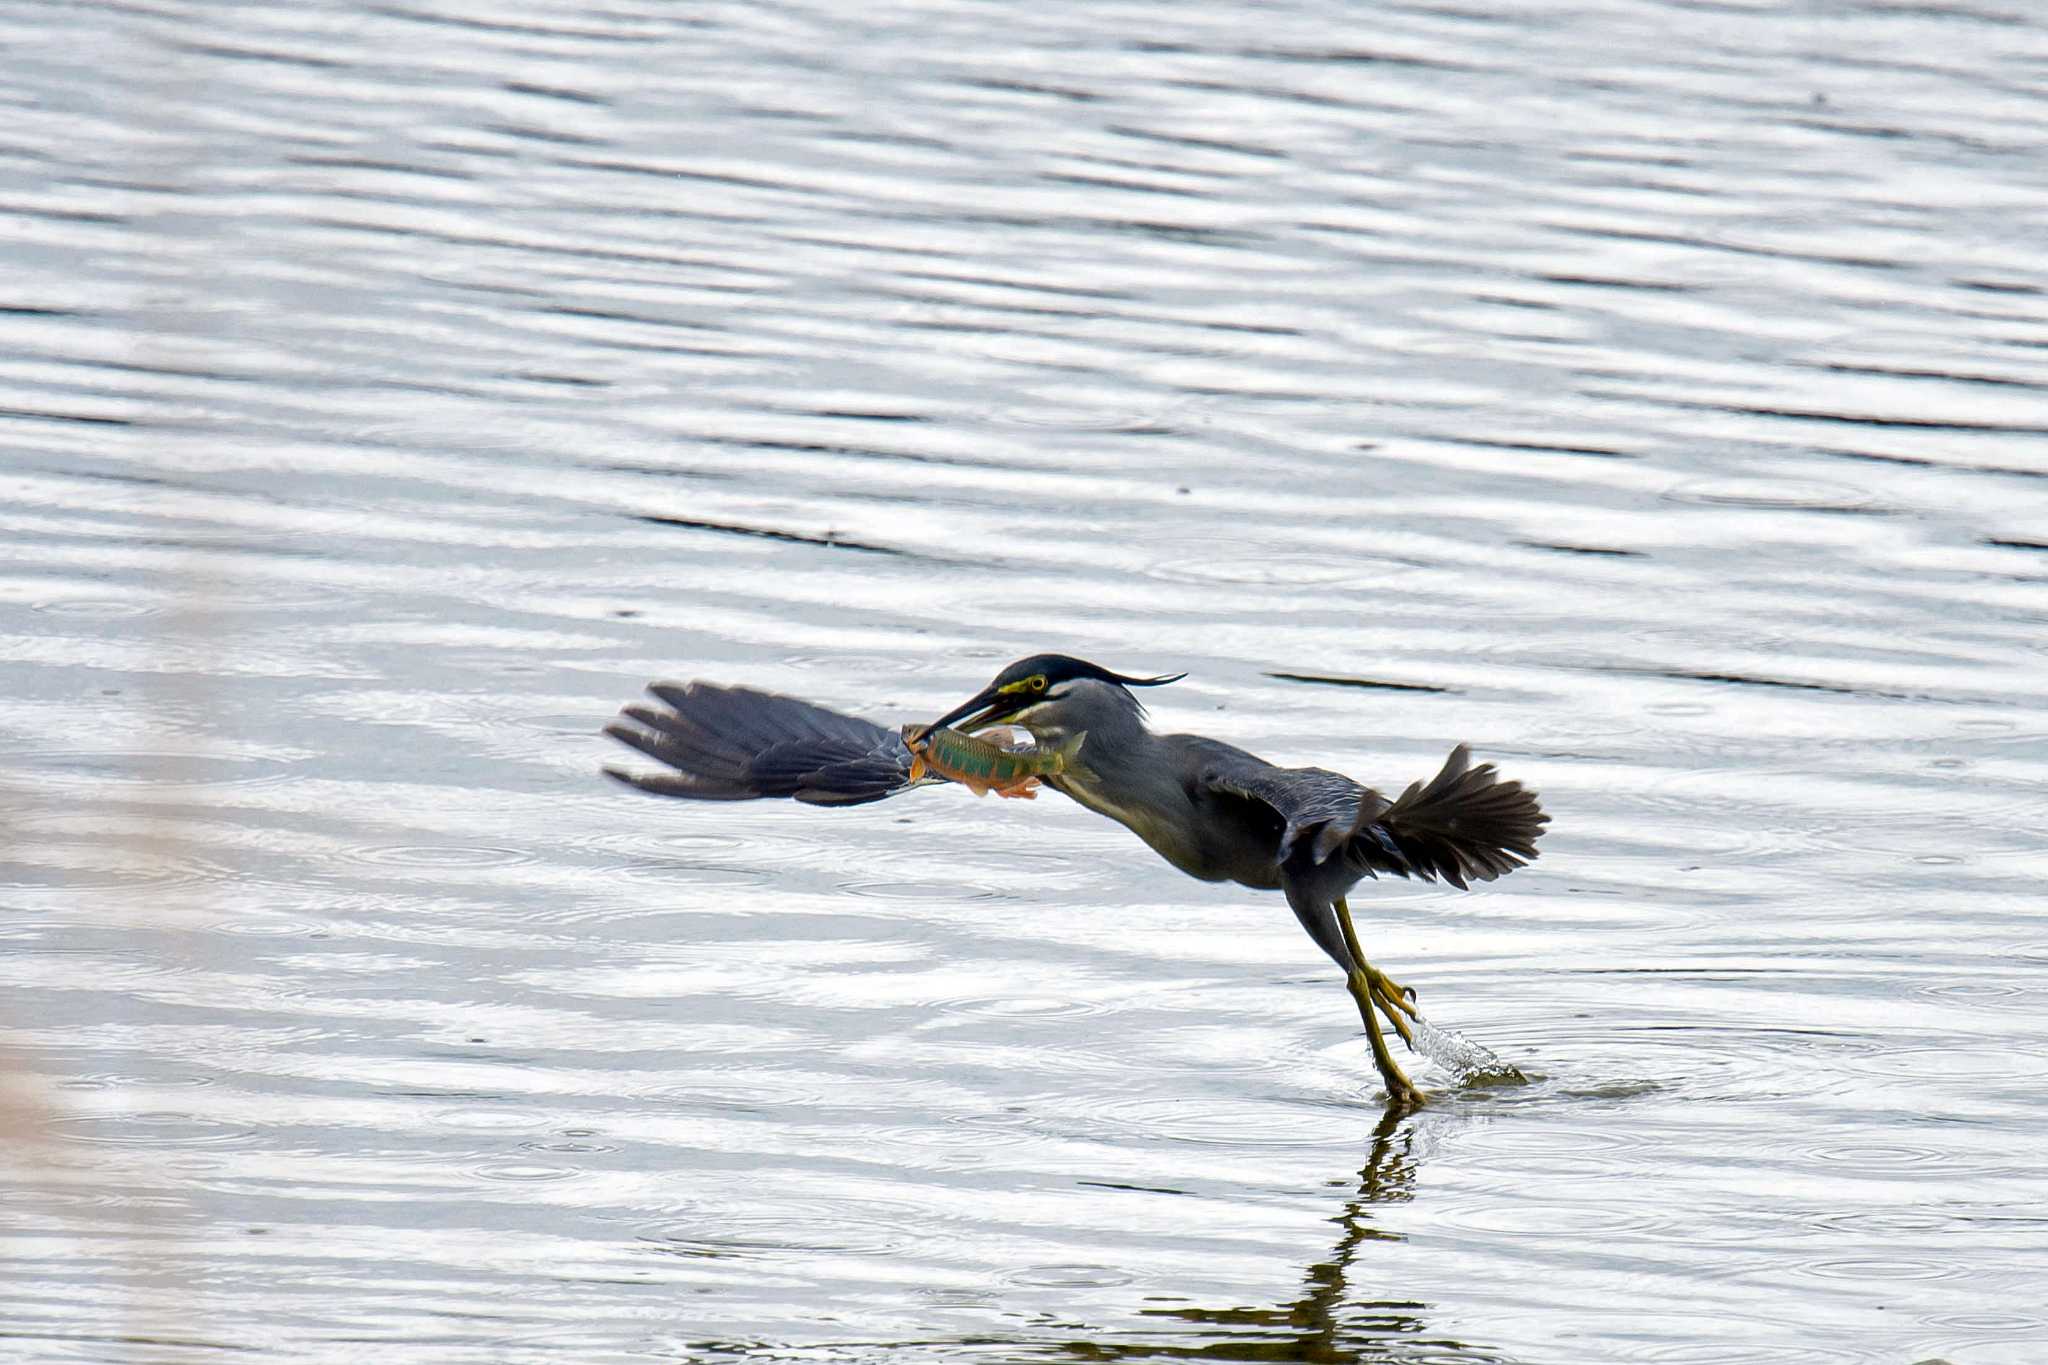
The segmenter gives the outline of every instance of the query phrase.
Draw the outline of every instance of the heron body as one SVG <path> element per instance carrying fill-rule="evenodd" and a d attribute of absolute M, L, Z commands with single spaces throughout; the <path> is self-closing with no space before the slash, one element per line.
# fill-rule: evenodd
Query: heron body
<path fill-rule="evenodd" d="M 1391 1099 L 1406 1102 L 1422 1098 L 1386 1049 L 1375 1010 L 1412 1046 L 1413 996 L 1372 965 L 1360 947 L 1345 898 L 1358 881 L 1384 874 L 1466 885 L 1495 879 L 1536 857 L 1536 842 L 1547 820 L 1533 794 L 1455 749 L 1437 776 L 1392 798 L 1322 768 L 1281 768 L 1231 745 L 1199 735 L 1153 733 L 1133 689 L 1178 679 L 1126 677 L 1069 656 L 1047 654 L 1018 660 L 967 702 L 925 729 L 952 726 L 968 733 L 1002 723 L 1021 726 L 1042 750 L 1078 753 L 1080 760 L 1042 778 L 1047 785 L 1129 829 L 1175 868 L 1196 879 L 1281 891 L 1306 931 L 1345 974 Z M 817 804 L 860 804 L 906 791 L 922 771 L 902 733 L 775 694 L 697 684 L 652 686 L 663 707 L 629 706 L 606 732 L 668 766 L 669 772 L 640 776 L 607 768 L 620 781 L 660 794 L 718 800 L 787 796 Z"/>

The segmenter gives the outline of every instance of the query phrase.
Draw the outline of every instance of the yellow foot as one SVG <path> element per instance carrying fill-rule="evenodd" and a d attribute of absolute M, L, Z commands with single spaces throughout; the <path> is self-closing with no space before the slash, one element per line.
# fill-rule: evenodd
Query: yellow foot
<path fill-rule="evenodd" d="M 1376 1017 L 1376 1009 L 1386 1014 L 1393 1027 L 1412 1051 L 1416 1044 L 1407 1018 L 1421 1018 L 1408 991 L 1369 963 L 1361 947 L 1344 897 L 1332 902 L 1344 942 L 1355 965 L 1346 983 L 1362 1014 L 1376 1063 L 1389 1092 L 1390 1100 L 1410 1104 L 1421 1103 L 1424 1097 L 1394 1061 L 1384 1042 Z"/>
<path fill-rule="evenodd" d="M 1382 973 L 1368 966 L 1363 971 L 1371 998 L 1410 1050 L 1416 1050 L 1415 1040 L 1408 1019 L 1421 1017 L 1410 997 L 1411 993 L 1404 990 Z"/>
<path fill-rule="evenodd" d="M 1419 1009 L 1414 1003 L 1416 992 L 1399 984 L 1379 970 L 1368 966 L 1366 970 L 1376 995 L 1385 1003 L 1413 1018 L 1420 1018 Z"/>
<path fill-rule="evenodd" d="M 1404 1084 L 1398 1087 L 1392 1081 L 1388 1083 L 1388 1104 L 1408 1108 L 1419 1107 L 1427 1103 L 1427 1097 L 1425 1093 L 1403 1077 Z"/>
<path fill-rule="evenodd" d="M 1384 1010 L 1397 1030 L 1412 1049 L 1413 1040 L 1406 1023 L 1399 1013 L 1380 1003 L 1369 973 L 1371 968 L 1353 972 L 1348 979 L 1347 987 L 1359 1007 L 1375 1062 L 1388 1092 L 1390 1102 L 1419 1105 L 1424 1099 L 1423 1092 L 1407 1077 L 1390 1052 L 1380 1029 L 1375 1006 Z"/>

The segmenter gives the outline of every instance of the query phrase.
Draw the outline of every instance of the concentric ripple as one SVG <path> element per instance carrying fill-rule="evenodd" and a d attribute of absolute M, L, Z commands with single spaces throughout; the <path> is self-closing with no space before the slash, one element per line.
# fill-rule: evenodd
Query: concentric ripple
<path fill-rule="evenodd" d="M 252 1140 L 259 1131 L 255 1126 L 237 1124 L 188 1113 L 167 1111 L 126 1114 L 73 1116 L 52 1119 L 45 1124 L 46 1130 L 61 1141 L 93 1145 L 181 1148 L 239 1144 Z"/>

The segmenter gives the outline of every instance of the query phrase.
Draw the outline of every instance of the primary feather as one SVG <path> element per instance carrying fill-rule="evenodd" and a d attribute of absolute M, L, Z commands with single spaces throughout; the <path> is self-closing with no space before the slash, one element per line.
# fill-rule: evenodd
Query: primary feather
<path fill-rule="evenodd" d="M 662 705 L 631 704 L 603 732 L 670 768 L 668 772 L 640 775 L 607 766 L 605 773 L 619 782 L 656 794 L 704 800 L 787 798 L 818 805 L 854 805 L 880 800 L 910 786 L 911 755 L 897 731 L 794 698 L 748 688 L 695 682 L 652 684 L 648 690 Z"/>

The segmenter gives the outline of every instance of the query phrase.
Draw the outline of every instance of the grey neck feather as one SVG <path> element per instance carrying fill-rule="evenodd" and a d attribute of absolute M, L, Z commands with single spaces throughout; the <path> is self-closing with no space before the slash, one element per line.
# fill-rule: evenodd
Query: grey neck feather
<path fill-rule="evenodd" d="M 1183 781 L 1181 754 L 1174 741 L 1154 735 L 1144 724 L 1142 705 L 1121 687 L 1092 680 L 1075 684 L 1070 692 L 1019 719 L 1041 744 L 1056 745 L 1076 732 L 1086 732 L 1077 767 L 1050 780 L 1052 785 L 1079 802 L 1125 825 L 1174 865 L 1195 876 L 1213 877 L 1200 841 L 1198 823 Z"/>
<path fill-rule="evenodd" d="M 1119 809 L 1129 811 L 1160 810 L 1184 799 L 1175 765 L 1165 760 L 1164 743 L 1146 727 L 1142 705 L 1122 687 L 1091 680 L 1073 683 L 1071 692 L 1021 719 L 1040 744 L 1056 745 L 1076 732 L 1087 733 L 1078 760 L 1094 779 L 1085 786 Z"/>
<path fill-rule="evenodd" d="M 1020 720 L 1040 742 L 1055 744 L 1077 732 L 1086 732 L 1085 751 L 1091 755 L 1106 755 L 1140 748 L 1153 737 L 1144 725 L 1142 707 L 1124 688 L 1093 680 L 1083 680 L 1068 684 L 1068 693 L 1034 708 Z"/>

